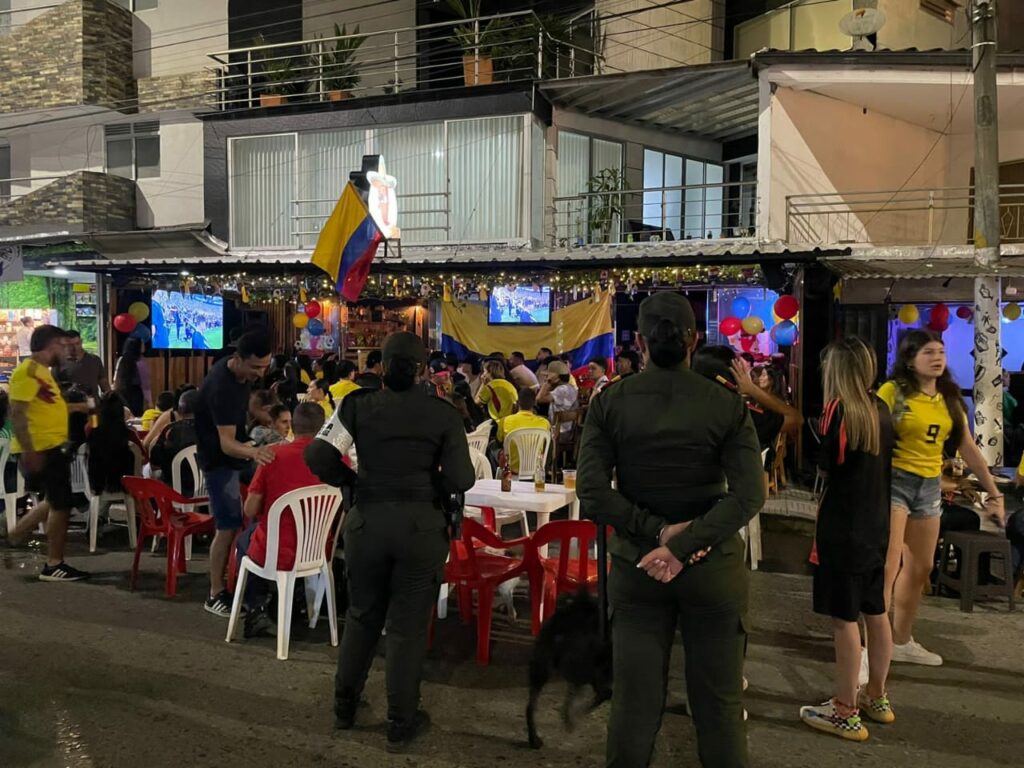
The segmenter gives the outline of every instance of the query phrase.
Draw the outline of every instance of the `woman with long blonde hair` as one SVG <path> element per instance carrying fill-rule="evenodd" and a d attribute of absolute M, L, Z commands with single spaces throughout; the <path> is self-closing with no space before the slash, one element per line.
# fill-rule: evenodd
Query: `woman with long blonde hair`
<path fill-rule="evenodd" d="M 888 546 L 893 429 L 889 409 L 870 391 L 876 375 L 875 353 L 861 339 L 853 337 L 834 342 L 825 351 L 823 362 L 823 384 L 826 403 L 820 426 L 822 442 L 818 466 L 827 479 L 820 505 L 815 538 L 818 559 L 813 582 L 814 612 L 832 617 L 836 664 L 835 695 L 822 705 L 801 707 L 800 718 L 813 728 L 851 740 L 864 741 L 869 735 L 860 718 L 861 711 L 876 722 L 892 723 L 895 719 L 885 688 L 893 644 L 884 595 L 886 551 Z M 864 616 L 870 657 L 870 676 L 865 690 L 857 690 L 862 651 L 858 620 Z"/>

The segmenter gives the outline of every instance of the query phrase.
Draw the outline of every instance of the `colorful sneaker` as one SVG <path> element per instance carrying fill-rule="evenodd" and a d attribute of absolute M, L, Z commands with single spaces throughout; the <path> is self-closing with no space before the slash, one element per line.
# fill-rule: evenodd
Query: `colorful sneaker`
<path fill-rule="evenodd" d="M 862 688 L 868 684 L 869 680 L 869 665 L 867 649 L 863 647 L 861 651 L 860 668 L 858 678 L 858 683 Z"/>
<path fill-rule="evenodd" d="M 850 715 L 844 718 L 837 710 L 831 699 L 818 706 L 805 706 L 800 708 L 800 716 L 802 721 L 814 729 L 835 735 L 848 740 L 862 742 L 868 739 L 869 735 L 868 731 L 863 725 L 856 709 Z"/>
<path fill-rule="evenodd" d="M 863 691 L 861 691 L 858 700 L 858 705 L 861 711 L 871 719 L 876 722 L 886 724 L 890 724 L 895 722 L 896 718 L 887 694 L 877 698 L 871 698 Z"/>
<path fill-rule="evenodd" d="M 907 643 L 902 645 L 898 644 L 893 645 L 892 661 L 930 666 L 941 666 L 943 662 L 942 656 L 929 651 L 911 638 Z"/>
<path fill-rule="evenodd" d="M 89 574 L 79 570 L 62 562 L 54 566 L 44 566 L 38 577 L 40 581 L 49 582 L 73 582 L 89 579 Z"/>
<path fill-rule="evenodd" d="M 230 618 L 233 600 L 233 596 L 226 590 L 222 590 L 220 593 L 207 599 L 204 604 L 204 609 L 208 612 L 221 617 L 226 618 Z"/>

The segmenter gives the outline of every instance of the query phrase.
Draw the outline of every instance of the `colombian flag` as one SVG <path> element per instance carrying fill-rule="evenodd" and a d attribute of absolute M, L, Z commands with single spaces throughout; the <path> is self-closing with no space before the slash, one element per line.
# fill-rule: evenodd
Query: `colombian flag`
<path fill-rule="evenodd" d="M 326 272 L 335 280 L 338 292 L 348 301 L 357 301 L 369 274 L 370 267 L 383 235 L 370 215 L 363 199 L 350 180 L 343 191 L 332 213 L 322 228 L 311 259 L 312 263 Z"/>
<path fill-rule="evenodd" d="M 487 304 L 448 302 L 442 303 L 442 351 L 454 353 L 462 358 L 470 351 L 486 355 L 495 351 L 502 351 L 507 355 L 513 351 L 521 351 L 529 358 L 542 347 L 551 348 L 556 354 L 569 353 L 574 375 L 581 376 L 586 370 L 587 361 L 598 356 L 611 360 L 614 354 L 614 337 L 612 315 L 614 291 L 607 291 L 553 312 L 550 326 L 492 326 L 487 323 Z"/>

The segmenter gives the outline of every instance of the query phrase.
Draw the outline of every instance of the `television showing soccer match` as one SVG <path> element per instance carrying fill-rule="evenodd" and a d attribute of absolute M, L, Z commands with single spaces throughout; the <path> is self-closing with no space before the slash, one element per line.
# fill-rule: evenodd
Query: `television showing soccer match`
<path fill-rule="evenodd" d="M 154 349 L 198 349 L 219 350 L 224 346 L 224 312 L 223 297 L 219 295 L 208 295 L 158 289 L 153 291 L 151 308 L 152 326 L 152 345 Z"/>
<path fill-rule="evenodd" d="M 493 325 L 551 325 L 551 286 L 536 287 L 514 286 L 500 286 L 494 288 L 490 295 L 488 317 L 488 324 Z"/>

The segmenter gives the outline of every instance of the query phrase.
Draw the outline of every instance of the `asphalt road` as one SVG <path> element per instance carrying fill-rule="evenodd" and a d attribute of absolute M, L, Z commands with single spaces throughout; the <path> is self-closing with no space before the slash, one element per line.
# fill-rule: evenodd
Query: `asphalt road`
<path fill-rule="evenodd" d="M 162 598 L 162 555 L 144 555 L 141 588 L 133 594 L 126 588 L 130 557 L 117 532 L 102 541 L 110 548 L 89 557 L 77 539 L 68 560 L 95 573 L 90 583 L 60 585 L 36 581 L 40 550 L 0 551 L 0 765 L 4 768 L 135 768 L 342 766 L 600 766 L 608 705 L 582 717 L 576 730 L 566 734 L 557 723 L 562 687 L 553 685 L 542 702 L 538 725 L 547 745 L 537 753 L 525 745 L 526 660 L 531 646 L 526 622 L 496 618 L 492 666 L 483 669 L 474 664 L 474 628 L 461 626 L 455 614 L 439 624 L 423 687 L 424 704 L 434 718 L 434 727 L 407 756 L 393 757 L 384 752 L 383 660 L 375 662 L 358 730 L 335 734 L 330 705 L 336 650 L 329 646 L 325 620 L 315 631 L 293 630 L 290 660 L 275 660 L 273 639 L 224 643 L 226 621 L 203 612 L 205 552 L 198 546 L 192 574 L 182 577 L 178 599 Z M 897 666 L 889 687 L 899 720 L 892 726 L 871 725 L 871 740 L 857 745 L 811 731 L 797 719 L 798 706 L 828 697 L 831 649 L 827 623 L 810 612 L 809 578 L 759 572 L 752 575 L 751 639 L 747 669 L 751 766 L 824 768 L 863 765 L 989 768 L 1024 764 L 1024 613 L 1007 614 L 1005 602 L 962 615 L 953 599 L 926 599 L 916 638 L 948 659 L 943 668 Z M 655 766 L 696 766 L 693 727 L 682 705 L 684 688 L 681 659 L 674 659 L 670 699 L 657 750 Z"/>

